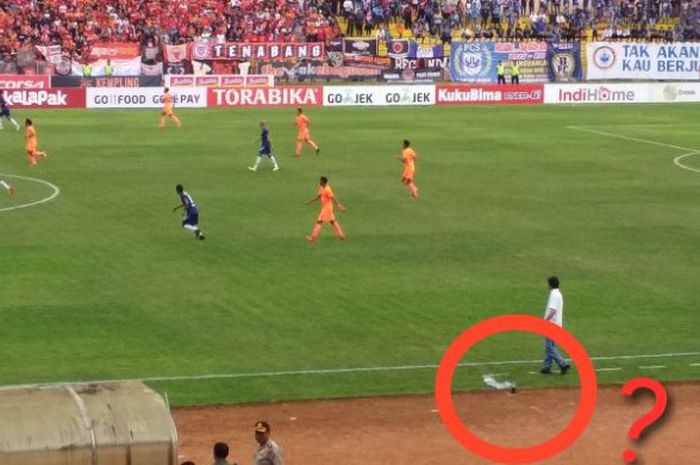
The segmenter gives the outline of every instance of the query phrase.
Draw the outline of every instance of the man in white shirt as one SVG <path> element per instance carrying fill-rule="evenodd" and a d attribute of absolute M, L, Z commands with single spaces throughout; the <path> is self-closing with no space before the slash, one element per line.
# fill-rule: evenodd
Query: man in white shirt
<path fill-rule="evenodd" d="M 560 282 L 556 276 L 548 277 L 548 284 L 550 291 L 545 310 L 545 320 L 555 324 L 561 327 L 563 326 L 563 297 L 559 289 Z M 556 363 L 559 367 L 562 375 L 566 374 L 570 369 L 570 365 L 557 353 L 555 342 L 549 338 L 545 338 L 545 355 L 541 372 L 543 374 L 552 374 L 551 368 L 553 363 Z"/>

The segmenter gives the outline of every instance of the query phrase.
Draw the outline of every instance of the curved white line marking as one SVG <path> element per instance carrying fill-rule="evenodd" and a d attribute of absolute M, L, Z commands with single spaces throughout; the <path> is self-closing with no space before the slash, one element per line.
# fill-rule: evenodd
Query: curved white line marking
<path fill-rule="evenodd" d="M 674 164 L 681 168 L 698 173 L 700 173 L 700 169 L 691 167 L 681 163 L 681 160 L 687 157 L 688 157 L 700 154 L 700 152 L 697 151 L 684 154 L 679 156 L 674 159 Z"/>
<path fill-rule="evenodd" d="M 55 185 L 47 181 L 40 179 L 18 175 L 4 174 L 4 177 L 12 178 L 21 179 L 45 185 L 52 189 L 52 192 L 49 196 L 34 202 L 18 205 L 10 207 L 1 208 L 0 212 L 10 211 L 34 206 L 51 201 L 55 198 L 60 194 L 60 189 Z"/>
<path fill-rule="evenodd" d="M 700 169 L 691 167 L 683 164 L 679 161 L 687 157 L 700 154 L 700 151 L 686 147 L 650 140 L 631 137 L 588 128 L 580 126 L 566 126 L 567 129 L 574 130 L 611 137 L 619 139 L 648 144 L 680 150 L 689 152 L 676 157 L 673 161 L 676 166 L 693 172 L 700 173 Z"/>

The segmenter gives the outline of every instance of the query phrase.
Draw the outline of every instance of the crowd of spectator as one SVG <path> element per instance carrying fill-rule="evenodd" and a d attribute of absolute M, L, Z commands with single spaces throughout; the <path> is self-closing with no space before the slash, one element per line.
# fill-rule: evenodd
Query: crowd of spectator
<path fill-rule="evenodd" d="M 674 40 L 700 40 L 700 14 L 697 0 L 115 0 L 13 0 L 0 2 L 0 46 L 10 50 L 23 44 L 56 45 L 77 56 L 89 54 L 91 44 L 98 42 L 135 42 L 143 44 L 178 43 L 205 38 L 226 41 L 271 42 L 326 41 L 342 35 L 355 36 L 375 34 L 388 39 L 390 34 L 407 36 L 449 39 L 457 34 L 465 38 L 512 39 L 533 38 L 563 40 L 581 37 L 584 32 L 592 34 L 594 39 L 640 38 Z M 675 23 L 659 35 L 658 23 L 676 17 Z"/>

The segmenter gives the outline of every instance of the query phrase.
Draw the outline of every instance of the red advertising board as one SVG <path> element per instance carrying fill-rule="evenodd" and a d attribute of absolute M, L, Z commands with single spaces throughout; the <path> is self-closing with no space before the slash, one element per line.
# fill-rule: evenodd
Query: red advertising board
<path fill-rule="evenodd" d="M 441 105 L 513 104 L 542 104 L 544 101 L 544 84 L 505 85 L 489 84 L 441 84 L 436 86 L 436 104 Z"/>
<path fill-rule="evenodd" d="M 24 90 L 47 89 L 51 87 L 50 75 L 0 75 L 0 89 L 7 90 Z"/>
<path fill-rule="evenodd" d="M 320 106 L 323 102 L 323 88 L 319 86 L 294 86 L 292 87 L 259 87 L 237 88 L 233 87 L 208 89 L 208 106 L 213 107 L 255 107 L 278 106 Z"/>
<path fill-rule="evenodd" d="M 52 89 L 22 90 L 6 90 L 5 96 L 11 106 L 17 108 L 85 108 L 86 104 L 85 92 L 85 88 L 56 88 Z"/>

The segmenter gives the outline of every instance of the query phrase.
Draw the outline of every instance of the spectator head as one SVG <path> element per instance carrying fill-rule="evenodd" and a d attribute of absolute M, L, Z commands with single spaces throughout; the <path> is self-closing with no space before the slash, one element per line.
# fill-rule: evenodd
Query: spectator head
<path fill-rule="evenodd" d="M 558 289 L 560 285 L 560 283 L 559 278 L 555 276 L 550 276 L 547 281 L 550 289 Z"/>
<path fill-rule="evenodd" d="M 403 146 L 404 148 L 408 148 L 410 145 L 410 141 L 406 139 L 406 140 L 403 141 Z"/>
<path fill-rule="evenodd" d="M 321 176 L 320 179 L 320 185 L 323 186 L 327 185 L 328 181 L 328 178 L 325 176 Z M 263 423 L 267 424 L 264 422 L 257 422 L 259 423 Z M 257 423 L 256 425 L 256 431 L 257 429 Z M 268 428 L 269 430 L 269 427 Z"/>
<path fill-rule="evenodd" d="M 269 424 L 265 421 L 258 421 L 255 425 L 255 438 L 257 442 L 261 445 L 265 444 L 269 440 L 270 436 L 270 428 Z M 324 185 L 324 179 L 327 183 L 327 179 L 324 177 L 321 178 L 322 185 Z"/>
<path fill-rule="evenodd" d="M 214 460 L 226 459 L 229 454 L 229 447 L 227 443 L 221 442 L 217 442 L 214 446 L 213 450 Z"/>

